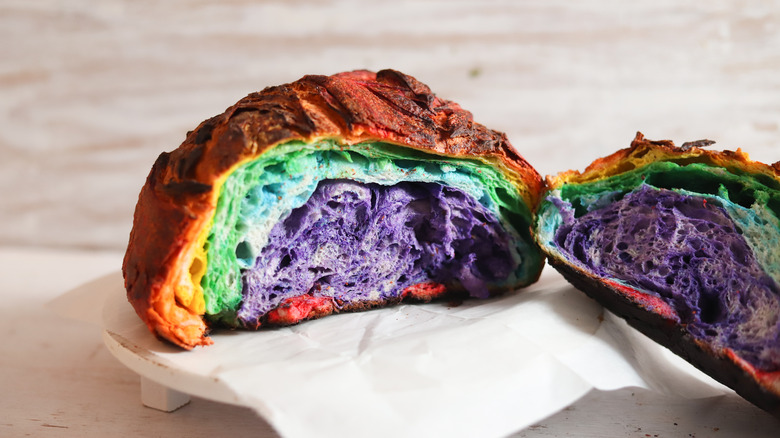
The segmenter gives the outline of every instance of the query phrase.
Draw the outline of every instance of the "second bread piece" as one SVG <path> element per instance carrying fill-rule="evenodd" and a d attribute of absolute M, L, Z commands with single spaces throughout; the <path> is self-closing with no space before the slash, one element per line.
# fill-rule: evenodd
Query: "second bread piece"
<path fill-rule="evenodd" d="M 780 416 L 780 194 L 780 169 L 749 160 L 744 152 L 710 152 L 696 146 L 710 142 L 696 142 L 677 147 L 670 141 L 648 141 L 639 133 L 629 148 L 595 161 L 582 173 L 570 171 L 548 179 L 550 189 L 537 214 L 537 239 L 549 256 L 549 262 L 573 284 L 632 325 L 765 410 Z"/>

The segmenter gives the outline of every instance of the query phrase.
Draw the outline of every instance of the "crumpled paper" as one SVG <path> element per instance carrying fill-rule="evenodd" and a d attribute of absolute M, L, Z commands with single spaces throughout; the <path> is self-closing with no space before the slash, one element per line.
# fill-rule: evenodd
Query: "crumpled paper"
<path fill-rule="evenodd" d="M 136 349 L 178 371 L 211 378 L 235 393 L 238 403 L 252 408 L 285 437 L 406 436 L 491 437 L 512 434 L 566 407 L 592 389 L 611 390 L 626 387 L 643 387 L 673 396 L 693 398 L 726 394 L 728 390 L 666 349 L 652 342 L 568 284 L 558 273 L 547 267 L 539 281 L 528 288 L 487 300 L 468 300 L 456 306 L 445 303 L 403 305 L 359 313 L 339 314 L 285 328 L 257 331 L 218 331 L 212 334 L 215 345 L 187 352 L 155 340 L 127 302 L 119 274 L 88 283 L 58 299 L 55 307 L 69 316 L 96 322 L 95 303 L 103 303 L 102 327 L 133 343 Z"/>

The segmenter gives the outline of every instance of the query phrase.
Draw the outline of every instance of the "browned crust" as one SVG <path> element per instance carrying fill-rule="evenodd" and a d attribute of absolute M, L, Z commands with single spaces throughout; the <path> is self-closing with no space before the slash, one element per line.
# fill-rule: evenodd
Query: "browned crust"
<path fill-rule="evenodd" d="M 682 163 L 691 163 L 696 162 L 729 169 L 751 174 L 762 174 L 780 181 L 780 161 L 770 165 L 751 160 L 748 155 L 739 149 L 735 151 L 727 150 L 707 150 L 702 148 L 715 143 L 709 140 L 700 140 L 686 143 L 678 147 L 670 140 L 647 140 L 641 132 L 638 132 L 628 148 L 621 149 L 608 156 L 596 159 L 582 172 L 574 170 L 565 171 L 553 176 L 546 176 L 547 184 L 551 190 L 567 183 L 573 183 L 578 184 L 600 179 L 619 174 L 645 165 L 655 161 L 670 161 Z"/>
<path fill-rule="evenodd" d="M 141 318 L 155 334 L 185 348 L 208 344 L 207 327 L 201 315 L 176 300 L 175 287 L 185 282 L 198 237 L 213 215 L 220 181 L 239 164 L 254 158 L 276 145 L 293 140 L 309 142 L 326 138 L 349 144 L 371 141 L 384 141 L 444 156 L 477 158 L 489 161 L 517 178 L 515 182 L 529 206 L 535 206 L 543 186 L 542 178 L 512 147 L 504 134 L 489 129 L 473 121 L 471 114 L 455 103 L 436 97 L 427 86 L 412 77 L 393 70 L 383 70 L 378 72 L 358 71 L 328 76 L 306 76 L 293 83 L 267 88 L 242 99 L 222 114 L 205 121 L 188 135 L 180 147 L 169 153 L 162 153 L 155 163 L 140 193 L 123 267 L 128 298 Z"/>

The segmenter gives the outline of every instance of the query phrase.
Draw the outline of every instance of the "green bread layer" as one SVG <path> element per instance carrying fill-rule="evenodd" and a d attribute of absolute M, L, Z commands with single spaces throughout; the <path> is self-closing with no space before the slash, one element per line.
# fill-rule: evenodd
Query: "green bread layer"
<path fill-rule="evenodd" d="M 493 166 L 478 160 L 447 158 L 385 143 L 363 143 L 346 147 L 328 139 L 314 143 L 290 142 L 273 148 L 256 159 L 241 166 L 227 178 L 221 190 L 211 230 L 206 243 L 207 269 L 202 281 L 207 315 L 230 322 L 242 300 L 241 270 L 252 267 L 258 254 L 266 244 L 270 230 L 292 210 L 306 203 L 320 181 L 330 179 L 347 179 L 365 183 L 392 185 L 402 182 L 429 182 L 455 187 L 467 193 L 496 215 L 517 242 L 515 257 L 522 261 L 516 273 L 506 280 L 506 284 L 524 285 L 533 281 L 543 262 L 541 255 L 533 246 L 530 230 L 531 214 L 517 189 Z"/>
<path fill-rule="evenodd" d="M 698 196 L 718 202 L 741 230 L 745 239 L 763 268 L 776 282 L 780 284 L 780 252 L 776 250 L 780 243 L 780 182 L 766 175 L 745 173 L 740 171 L 711 166 L 701 163 L 681 164 L 665 161 L 657 161 L 646 166 L 603 179 L 579 184 L 565 184 L 553 191 L 552 195 L 570 203 L 576 218 L 606 206 L 645 184 L 656 188 L 673 190 L 679 193 Z M 550 242 L 562 220 L 557 207 L 549 202 L 543 202 L 537 221 L 541 226 L 539 230 L 543 241 Z"/>

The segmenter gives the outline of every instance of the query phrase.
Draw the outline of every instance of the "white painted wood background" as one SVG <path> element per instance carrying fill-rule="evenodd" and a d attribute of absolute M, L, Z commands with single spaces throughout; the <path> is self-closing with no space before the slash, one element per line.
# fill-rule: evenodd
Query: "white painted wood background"
<path fill-rule="evenodd" d="M 777 136 L 780 128 L 780 4 L 776 1 L 691 1 L 665 0 L 535 1 L 491 0 L 391 1 L 256 1 L 2 0 L 0 4 L 0 186 L 2 190 L 0 244 L 118 249 L 125 246 L 137 194 L 157 154 L 177 147 L 189 130 L 252 91 L 297 79 L 307 73 L 327 74 L 359 68 L 396 68 L 419 78 L 442 97 L 458 101 L 482 123 L 507 133 L 518 150 L 543 174 L 583 167 L 595 158 L 627 145 L 639 129 L 652 139 L 669 138 L 679 142 L 710 137 L 722 148 L 741 147 L 757 159 L 771 162 L 780 159 Z"/>

